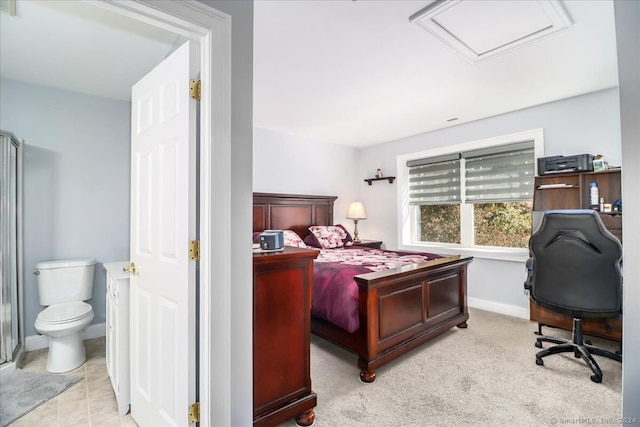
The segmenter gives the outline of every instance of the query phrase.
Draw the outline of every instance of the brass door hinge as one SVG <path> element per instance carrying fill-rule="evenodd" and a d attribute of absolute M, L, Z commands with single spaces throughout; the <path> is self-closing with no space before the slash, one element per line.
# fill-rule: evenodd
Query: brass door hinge
<path fill-rule="evenodd" d="M 190 85 L 190 94 L 191 98 L 200 101 L 201 97 L 201 81 L 199 80 L 191 80 Z"/>
<path fill-rule="evenodd" d="M 189 256 L 191 260 L 199 260 L 200 258 L 200 253 L 199 240 L 191 240 L 189 246 Z"/>
<path fill-rule="evenodd" d="M 189 410 L 189 422 L 190 424 L 200 422 L 200 417 L 199 402 L 195 402 L 194 404 L 190 405 Z"/>

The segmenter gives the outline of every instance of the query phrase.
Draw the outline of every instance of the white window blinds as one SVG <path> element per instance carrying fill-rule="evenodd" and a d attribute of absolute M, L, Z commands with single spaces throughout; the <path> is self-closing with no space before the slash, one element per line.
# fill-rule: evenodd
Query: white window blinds
<path fill-rule="evenodd" d="M 408 161 L 407 165 L 409 169 L 409 203 L 415 205 L 422 205 L 456 203 L 461 202 L 460 175 L 460 154 L 449 155 Z"/>
<path fill-rule="evenodd" d="M 525 141 L 511 144 L 435 157 L 411 160 L 406 163 L 409 170 L 409 203 L 415 205 L 425 205 L 458 203 L 462 201 L 461 180 L 464 180 L 464 200 L 469 203 L 481 203 L 532 200 L 534 183 L 535 168 L 534 141 Z"/>
<path fill-rule="evenodd" d="M 471 203 L 483 203 L 532 200 L 533 194 L 535 170 L 534 163 L 534 144 L 532 140 L 518 143 L 461 153 L 465 159 L 465 201 Z"/>

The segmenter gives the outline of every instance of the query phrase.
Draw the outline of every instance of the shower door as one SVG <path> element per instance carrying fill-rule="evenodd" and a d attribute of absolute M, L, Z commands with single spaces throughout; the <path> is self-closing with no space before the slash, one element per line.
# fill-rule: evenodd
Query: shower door
<path fill-rule="evenodd" d="M 22 349 L 23 336 L 22 319 L 22 293 L 21 272 L 22 268 L 21 251 L 21 178 L 22 174 L 21 167 L 22 158 L 21 154 L 21 143 L 13 134 L 0 130 L 0 163 L 2 167 L 0 175 L 0 277 L 1 281 L 0 304 L 0 364 L 11 362 L 15 360 Z"/>

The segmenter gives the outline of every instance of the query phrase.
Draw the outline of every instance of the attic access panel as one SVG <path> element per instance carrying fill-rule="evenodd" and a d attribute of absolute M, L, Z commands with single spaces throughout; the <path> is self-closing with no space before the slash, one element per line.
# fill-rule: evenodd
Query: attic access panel
<path fill-rule="evenodd" d="M 553 0 L 519 1 L 489 0 L 491 1 L 436 0 L 409 18 L 410 22 L 415 23 L 436 37 L 456 53 L 471 63 L 477 63 L 534 42 L 572 27 L 572 22 L 559 1 Z"/>

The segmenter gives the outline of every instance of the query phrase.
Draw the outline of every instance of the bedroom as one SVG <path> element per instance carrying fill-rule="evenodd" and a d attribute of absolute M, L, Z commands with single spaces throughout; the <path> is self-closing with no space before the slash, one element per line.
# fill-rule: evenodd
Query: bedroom
<path fill-rule="evenodd" d="M 395 186 L 380 183 L 371 188 L 365 187 L 362 179 L 372 175 L 378 166 L 387 174 L 393 174 L 394 164 L 384 163 L 398 154 L 413 150 L 412 145 L 420 143 L 413 137 L 396 143 L 361 149 L 331 144 L 324 146 L 320 153 L 321 159 L 318 164 L 335 163 L 334 173 L 314 176 L 301 188 L 301 180 L 291 179 L 300 175 L 295 169 L 282 171 L 285 175 L 274 176 L 265 169 L 269 160 L 280 160 L 280 156 L 269 156 L 279 151 L 303 159 L 309 155 L 309 147 L 269 130 L 254 129 L 254 139 L 263 141 L 262 145 L 254 144 L 254 168 L 253 175 L 255 191 L 268 191 L 333 194 L 339 196 L 335 221 L 344 223 L 350 228 L 350 222 L 343 217 L 348 201 L 362 196 L 369 212 L 385 212 L 379 206 L 395 203 Z M 613 117 L 613 128 L 600 129 L 601 114 L 617 110 L 617 90 L 611 89 L 606 91 L 567 100 L 486 120 L 455 127 L 425 136 L 439 139 L 442 143 L 453 142 L 465 142 L 481 138 L 498 136 L 535 127 L 557 126 L 558 132 L 572 134 L 577 129 L 568 125 L 550 123 L 557 116 L 556 109 L 579 108 L 590 118 L 589 124 L 595 126 L 594 132 L 603 133 L 603 139 L 617 133 L 617 119 Z M 483 275 L 486 270 L 502 269 L 504 277 L 510 277 L 499 290 L 493 289 L 489 283 L 477 282 L 470 291 L 470 297 L 521 308 L 526 306 L 526 300 L 522 294 L 521 285 L 523 274 L 522 264 L 513 262 L 486 261 L 483 269 L 481 263 L 476 263 L 471 267 L 478 269 L 473 274 Z M 387 247 L 394 247 L 396 231 L 395 212 L 393 211 L 374 221 L 373 217 L 360 223 L 361 236 L 365 238 L 381 238 Z M 620 146 L 607 147 L 607 152 L 598 148 L 605 148 L 585 130 L 583 136 L 594 145 L 565 147 L 561 144 L 569 138 L 561 135 L 553 142 L 555 150 L 549 148 L 546 153 L 570 151 L 595 152 L 623 160 L 620 154 Z M 55 229 L 65 212 L 59 212 L 58 217 L 48 216 L 45 225 L 41 222 L 37 229 L 38 238 L 57 236 Z M 103 254 L 106 259 L 127 250 L 126 230 L 117 241 L 112 242 L 110 251 Z M 48 124 L 50 133 L 61 135 L 70 134 L 74 123 L 56 122 Z M 128 129 L 117 130 L 112 125 L 108 131 L 115 133 L 103 135 L 106 140 L 120 140 L 128 133 Z M 127 147 L 119 147 L 117 152 L 111 153 L 113 169 L 123 173 L 118 159 Z M 128 182 L 121 182 L 119 187 L 106 190 L 117 203 L 120 190 L 127 191 Z M 36 247 L 57 249 L 51 240 L 40 240 Z M 533 124 L 535 120 L 531 118 L 539 114 L 547 116 L 549 123 Z M 91 212 L 90 215 L 103 221 L 111 218 L 107 213 Z M 29 88 L 19 87 L 23 102 L 28 103 Z M 80 218 L 81 229 L 94 229 L 93 221 L 86 223 Z M 57 93 L 67 100 L 56 100 L 56 105 L 65 105 L 71 95 Z M 122 120 L 122 115 L 107 116 L 112 124 Z M 522 121 L 522 127 L 504 123 L 509 119 Z M 36 301 L 31 301 L 31 312 L 35 313 L 39 308 Z M 65 184 L 60 184 L 51 193 L 61 192 Z M 127 209 L 123 208 L 118 215 L 125 217 Z M 288 181 L 287 189 L 277 184 Z M 66 230 L 72 229 L 74 225 L 65 223 Z M 31 255 L 34 261 L 39 256 L 37 252 Z M 106 181 L 112 175 L 106 174 L 102 181 Z M 8 110 L 3 103 L 3 114 Z M 3 89 L 3 102 L 7 93 Z M 42 200 L 34 205 L 41 206 Z M 39 218 L 34 218 L 34 222 L 38 223 Z M 610 106 L 605 111 L 603 105 Z M 597 115 L 598 121 L 592 118 Z"/>

